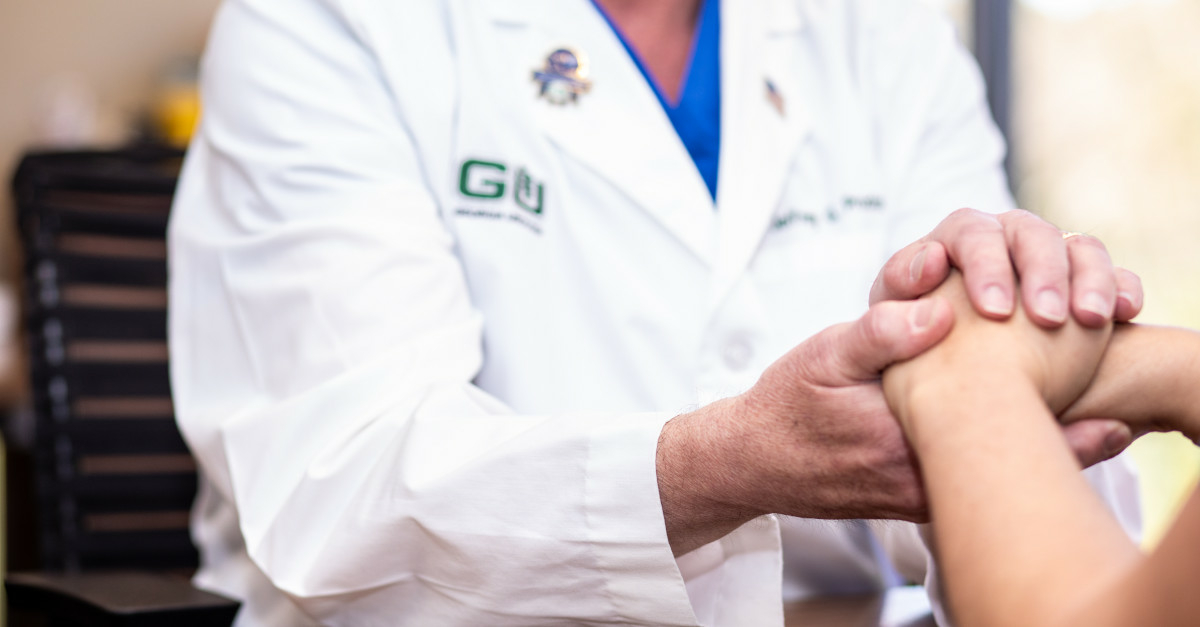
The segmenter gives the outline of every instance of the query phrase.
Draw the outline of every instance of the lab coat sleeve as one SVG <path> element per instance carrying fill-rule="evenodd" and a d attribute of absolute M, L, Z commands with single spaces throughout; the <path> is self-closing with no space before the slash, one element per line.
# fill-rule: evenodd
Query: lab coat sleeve
<path fill-rule="evenodd" d="M 232 0 L 218 14 L 203 67 L 204 119 L 186 162 L 170 226 L 170 328 L 172 379 L 179 422 L 203 472 L 221 498 L 234 503 L 247 554 L 276 587 L 319 622 L 335 625 L 695 624 L 685 586 L 667 543 L 655 476 L 655 451 L 661 426 L 670 415 L 518 415 L 470 383 L 481 365 L 482 320 L 469 301 L 452 239 L 441 220 L 413 139 L 412 121 L 386 86 L 368 49 L 356 40 L 337 2 L 316 0 Z"/>
<path fill-rule="evenodd" d="M 964 206 L 995 213 L 1014 208 L 1002 164 L 1006 148 L 989 112 L 983 80 L 974 59 L 960 45 L 949 21 L 931 9 L 910 2 L 873 2 L 873 35 L 867 37 L 863 83 L 878 91 L 874 101 L 882 105 L 877 112 L 882 138 L 882 155 L 893 212 L 889 246 L 894 251 L 922 237 L 953 210 Z M 1085 475 L 1133 539 L 1141 537 L 1141 522 L 1136 475 L 1127 454 L 1085 470 Z M 907 578 L 919 578 L 918 539 L 931 540 L 928 532 L 916 533 L 893 529 L 883 536 L 883 544 Z M 935 561 L 930 557 L 924 579 L 936 601 L 941 593 Z M 934 603 L 941 624 L 950 624 L 941 603 Z"/>

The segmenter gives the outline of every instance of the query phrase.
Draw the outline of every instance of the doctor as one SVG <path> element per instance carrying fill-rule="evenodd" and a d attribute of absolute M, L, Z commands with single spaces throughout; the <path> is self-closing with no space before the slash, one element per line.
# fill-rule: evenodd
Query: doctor
<path fill-rule="evenodd" d="M 952 263 L 963 269 L 974 304 L 985 316 L 1006 317 L 1014 306 L 1014 263 L 1032 319 L 1051 327 L 1074 315 L 1086 325 L 1134 315 L 1142 300 L 1136 277 L 1112 268 L 1103 247 L 1019 212 L 984 214 L 1012 209 L 1000 168 L 1003 145 L 987 116 L 978 73 L 937 14 L 903 0 L 617 1 L 563 0 L 227 0 L 215 22 L 203 70 L 206 113 L 187 160 L 170 228 L 172 379 L 179 422 L 204 474 L 192 526 L 204 559 L 197 583 L 245 600 L 239 625 L 560 625 L 565 624 L 780 625 L 780 595 L 875 589 L 899 580 L 883 553 L 896 547 L 917 578 L 926 565 L 909 529 L 878 539 L 859 522 L 816 523 L 772 516 L 925 519 L 925 503 L 909 453 L 878 388 L 879 371 L 934 344 L 950 327 L 950 311 L 905 301 L 937 286 Z M 1067 432 L 1081 458 L 1090 463 L 1123 448 L 1128 432 L 1094 420 Z M 1089 476 L 1134 527 L 1137 503 L 1116 498 L 1129 477 L 1119 465 L 1098 465 Z"/>

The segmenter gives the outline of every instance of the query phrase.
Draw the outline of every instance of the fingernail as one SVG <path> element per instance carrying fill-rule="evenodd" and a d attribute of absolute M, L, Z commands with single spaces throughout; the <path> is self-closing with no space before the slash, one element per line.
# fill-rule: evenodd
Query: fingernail
<path fill-rule="evenodd" d="M 918 282 L 922 275 L 925 262 L 927 249 L 923 247 L 910 264 L 910 281 L 914 283 Z"/>
<path fill-rule="evenodd" d="M 1112 318 L 1114 304 L 1108 300 L 1105 296 L 1098 292 L 1089 292 L 1083 296 L 1079 307 L 1084 310 L 1101 316 L 1105 318 Z"/>
<path fill-rule="evenodd" d="M 1121 291 L 1123 292 L 1118 292 L 1117 297 L 1118 299 L 1123 300 L 1132 308 L 1137 308 L 1141 303 L 1136 302 L 1132 293 Z"/>
<path fill-rule="evenodd" d="M 1047 288 L 1039 291 L 1035 298 L 1035 310 L 1039 315 L 1048 320 L 1056 322 L 1062 322 L 1066 320 L 1067 314 L 1067 307 L 1063 298 L 1059 292 L 1052 288 Z"/>
<path fill-rule="evenodd" d="M 1009 315 L 1012 310 L 1012 297 L 999 285 L 993 284 L 984 289 L 982 300 L 982 307 L 985 312 L 995 315 Z"/>
<path fill-rule="evenodd" d="M 1110 430 L 1104 441 L 1105 457 L 1111 457 L 1116 455 L 1121 452 L 1132 443 L 1132 435 L 1127 426 L 1119 425 Z"/>
<path fill-rule="evenodd" d="M 919 332 L 929 328 L 932 319 L 933 301 L 926 299 L 918 301 L 913 307 L 909 314 L 910 320 L 910 324 L 913 330 Z"/>

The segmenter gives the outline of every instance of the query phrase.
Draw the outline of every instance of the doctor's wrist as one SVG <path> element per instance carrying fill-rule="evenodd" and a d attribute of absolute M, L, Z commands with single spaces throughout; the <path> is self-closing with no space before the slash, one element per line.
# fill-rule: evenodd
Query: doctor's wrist
<path fill-rule="evenodd" d="M 690 413 L 677 416 L 665 424 L 660 435 L 656 455 L 656 467 L 659 492 L 668 539 L 674 554 L 678 556 L 721 538 L 750 520 L 764 513 L 737 502 L 738 485 L 745 484 L 731 453 L 731 425 L 736 424 L 740 406 L 736 398 L 721 400 Z"/>

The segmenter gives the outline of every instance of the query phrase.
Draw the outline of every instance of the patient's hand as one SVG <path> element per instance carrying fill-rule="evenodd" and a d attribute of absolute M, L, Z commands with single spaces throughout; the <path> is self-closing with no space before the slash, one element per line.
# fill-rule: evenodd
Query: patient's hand
<path fill-rule="evenodd" d="M 913 410 L 919 404 L 939 404 L 949 399 L 966 397 L 978 399 L 975 404 L 1003 398 L 1005 393 L 1021 386 L 1031 386 L 1056 414 L 1072 403 L 1087 387 L 1105 350 L 1112 328 L 1110 324 L 1098 329 L 1088 329 L 1071 320 L 1059 329 L 1046 330 L 1031 322 L 1019 306 L 1015 315 L 1007 321 L 988 320 L 976 314 L 967 299 L 960 274 L 955 272 L 944 284 L 928 296 L 949 299 L 955 310 L 955 327 L 941 343 L 916 358 L 890 367 L 884 374 L 885 393 L 893 412 L 911 434 Z"/>

